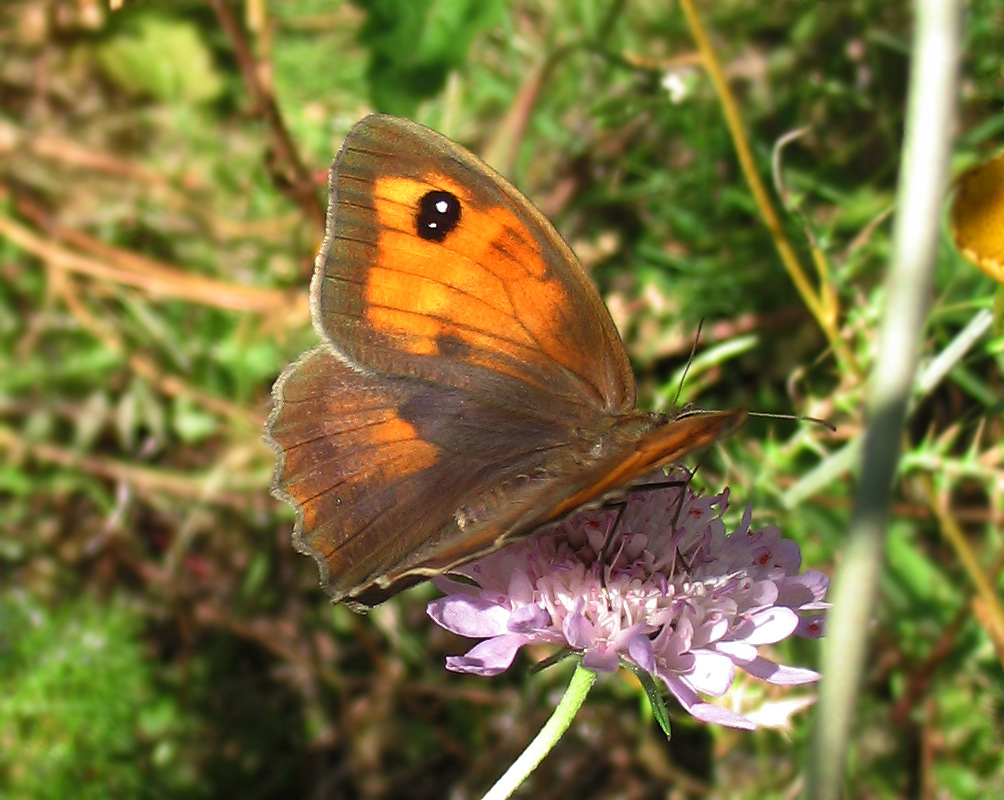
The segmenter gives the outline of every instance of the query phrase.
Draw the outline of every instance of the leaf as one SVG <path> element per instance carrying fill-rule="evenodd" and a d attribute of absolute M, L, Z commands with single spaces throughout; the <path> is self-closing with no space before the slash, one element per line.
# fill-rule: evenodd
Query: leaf
<path fill-rule="evenodd" d="M 215 433 L 219 427 L 218 420 L 212 415 L 204 411 L 186 398 L 177 398 L 173 405 L 173 413 L 172 426 L 175 432 L 182 441 L 192 444 L 201 442 Z"/>
<path fill-rule="evenodd" d="M 117 35 L 98 48 L 97 59 L 106 76 L 129 94 L 148 95 L 158 100 L 195 104 L 215 100 L 222 88 L 222 82 L 214 66 L 209 52 L 194 25 L 157 16 L 147 16 L 139 19 L 131 29 Z"/>
<path fill-rule="evenodd" d="M 438 93 L 443 87 L 450 72 L 460 67 L 474 38 L 498 19 L 502 6 L 501 0 L 353 0 L 368 16 L 360 32 L 360 42 L 370 50 L 368 70 L 371 99 L 376 110 L 412 117 L 421 101 Z"/>
<path fill-rule="evenodd" d="M 650 673 L 628 662 L 621 662 L 627 665 L 636 676 L 641 684 L 648 698 L 654 717 L 665 734 L 667 739 L 671 739 L 671 725 L 667 709 L 660 690 Z"/>

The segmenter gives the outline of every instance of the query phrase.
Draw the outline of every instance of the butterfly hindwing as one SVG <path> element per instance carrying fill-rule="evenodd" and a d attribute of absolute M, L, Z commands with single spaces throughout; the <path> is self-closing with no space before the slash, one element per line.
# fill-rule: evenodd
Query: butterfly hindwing
<path fill-rule="evenodd" d="M 322 568 L 322 581 L 335 600 L 352 595 L 389 573 L 391 581 L 421 571 L 440 554 L 462 546 L 470 535 L 461 525 L 477 516 L 495 518 L 495 506 L 503 501 L 499 488 L 524 482 L 523 476 L 543 477 L 552 450 L 567 451 L 569 431 L 563 426 L 481 403 L 464 392 L 414 380 L 361 373 L 344 363 L 327 345 L 309 351 L 283 374 L 274 390 L 275 404 L 267 426 L 267 437 L 279 456 L 273 490 L 298 511 L 294 540 L 299 550 L 311 554 Z M 485 548 L 493 546 L 495 534 L 487 536 Z"/>

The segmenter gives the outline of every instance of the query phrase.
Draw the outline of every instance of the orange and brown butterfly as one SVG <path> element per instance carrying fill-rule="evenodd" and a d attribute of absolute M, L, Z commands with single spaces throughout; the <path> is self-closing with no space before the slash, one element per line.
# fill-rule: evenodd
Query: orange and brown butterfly
<path fill-rule="evenodd" d="M 623 344 L 594 284 L 553 226 L 517 189 L 469 152 L 433 130 L 403 119 L 373 114 L 350 130 L 330 171 L 328 221 L 310 289 L 312 321 L 321 343 L 286 369 L 276 383 L 266 436 L 278 456 L 272 493 L 295 508 L 294 546 L 317 561 L 328 594 L 358 610 L 369 608 L 406 587 L 496 549 L 576 509 L 606 502 L 655 470 L 734 431 L 747 417 L 741 410 L 669 416 L 635 409 L 636 386 Z"/>

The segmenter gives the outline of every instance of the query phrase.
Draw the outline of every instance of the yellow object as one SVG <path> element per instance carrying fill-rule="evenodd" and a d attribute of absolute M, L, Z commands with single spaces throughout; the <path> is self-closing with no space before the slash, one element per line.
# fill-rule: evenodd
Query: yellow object
<path fill-rule="evenodd" d="M 961 254 L 995 280 L 1004 283 L 1004 151 L 992 158 L 965 171 L 956 181 L 956 192 L 951 211 L 951 229 L 954 242 Z"/>

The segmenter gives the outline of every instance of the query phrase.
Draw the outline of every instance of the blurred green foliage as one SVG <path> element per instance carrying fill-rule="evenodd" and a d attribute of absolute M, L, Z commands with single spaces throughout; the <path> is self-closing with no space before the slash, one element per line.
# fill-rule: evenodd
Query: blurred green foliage
<path fill-rule="evenodd" d="M 154 15 L 137 18 L 134 25 L 103 42 L 96 52 L 98 63 L 106 75 L 125 93 L 146 96 L 163 103 L 197 104 L 216 100 L 222 91 L 222 81 L 214 69 L 209 52 L 195 24 Z"/>
<path fill-rule="evenodd" d="M 143 618 L 119 601 L 98 603 L 88 596 L 52 611 L 24 592 L 10 592 L 0 599 L 0 625 L 5 641 L 0 653 L 0 681 L 7 688 L 0 699 L 0 738 L 5 743 L 0 758 L 0 783 L 9 797 L 56 798 L 79 797 L 141 797 L 152 781 L 161 793 L 190 791 L 193 778 L 189 765 L 180 760 L 177 739 L 184 725 L 175 696 L 157 688 L 152 665 L 138 637 Z"/>
<path fill-rule="evenodd" d="M 367 76 L 372 104 L 376 110 L 404 116 L 413 116 L 422 101 L 432 98 L 444 88 L 449 74 L 463 65 L 469 48 L 477 36 L 499 20 L 505 4 L 499 0 L 415 0 L 409 3 L 398 0 L 355 0 L 355 4 L 365 13 L 366 18 L 359 31 L 359 40 L 369 53 Z"/>
<path fill-rule="evenodd" d="M 260 440 L 272 379 L 314 339 L 306 313 L 307 284 L 321 233 L 289 191 L 271 130 L 243 80 L 234 46 L 212 4 L 198 0 L 145 0 L 113 13 L 93 0 L 21 0 L 0 6 L 0 571 L 0 796 L 470 798 L 484 790 L 537 730 L 569 677 L 566 665 L 530 675 L 526 658 L 491 682 L 444 672 L 443 657 L 467 648 L 425 619 L 431 586 L 420 586 L 364 618 L 326 603 L 313 563 L 290 548 L 291 513 L 268 496 L 273 456 Z M 737 514 L 748 499 L 758 522 L 773 520 L 801 544 L 806 565 L 827 570 L 839 559 L 855 479 L 842 471 L 794 509 L 784 503 L 789 489 L 861 433 L 865 383 L 837 364 L 782 268 L 738 167 L 720 108 L 678 7 L 658 1 L 556 3 L 251 0 L 221 4 L 246 29 L 257 75 L 274 98 L 318 196 L 343 134 L 372 108 L 406 113 L 480 152 L 503 153 L 501 168 L 551 217 L 595 277 L 625 339 L 645 406 L 672 401 L 700 319 L 706 319 L 701 347 L 684 389 L 684 402 L 827 417 L 839 430 L 756 421 L 706 459 L 699 479 L 712 488 L 731 485 Z M 1004 682 L 998 653 L 973 607 L 970 580 L 910 477 L 929 474 L 989 573 L 1001 548 L 1004 347 L 999 334 L 985 336 L 933 391 L 917 397 L 899 484 L 848 793 L 853 797 L 990 796 L 1004 784 Z M 738 101 L 760 174 L 769 181 L 778 139 L 805 127 L 777 156 L 784 225 L 805 265 L 815 240 L 841 305 L 838 330 L 864 374 L 874 355 L 900 150 L 911 24 L 908 5 L 863 0 L 853 3 L 703 3 L 702 11 Z M 598 683 L 579 718 L 527 789 L 533 797 L 783 797 L 798 790 L 808 715 L 796 715 L 791 732 L 742 733 L 697 725 L 670 706 L 674 739 L 668 746 L 626 672 Z M 996 149 L 1003 125 L 998 2 L 969 3 L 956 156 L 960 166 Z M 956 254 L 945 236 L 923 351 L 926 360 L 942 352 L 979 309 L 992 307 L 997 288 Z M 784 663 L 814 666 L 817 645 L 796 641 L 777 653 Z M 772 703 L 805 696 L 748 682 L 740 694 Z"/>

